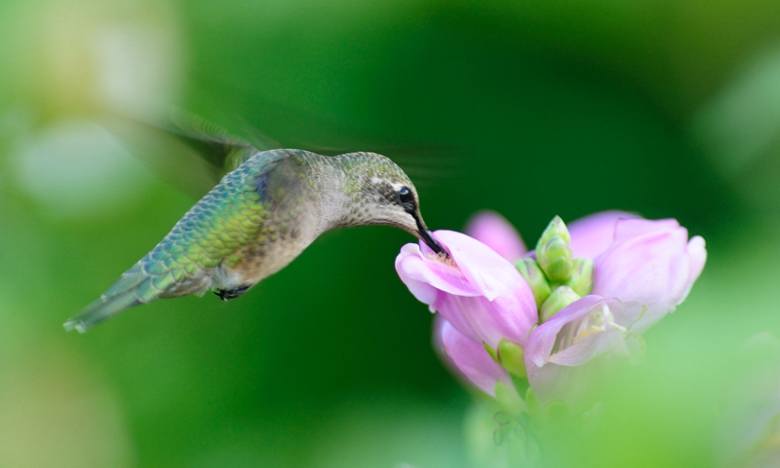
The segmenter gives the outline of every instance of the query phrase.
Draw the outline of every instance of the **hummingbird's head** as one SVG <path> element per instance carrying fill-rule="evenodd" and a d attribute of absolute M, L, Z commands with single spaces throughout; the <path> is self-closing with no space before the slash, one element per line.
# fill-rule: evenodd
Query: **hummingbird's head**
<path fill-rule="evenodd" d="M 389 158 L 375 153 L 352 153 L 339 156 L 343 161 L 343 167 L 347 176 L 346 191 L 351 201 L 346 217 L 345 224 L 358 225 L 378 224 L 394 226 L 404 230 L 421 239 L 436 253 L 440 253 L 444 250 L 431 236 L 420 212 L 418 193 L 407 174 Z"/>

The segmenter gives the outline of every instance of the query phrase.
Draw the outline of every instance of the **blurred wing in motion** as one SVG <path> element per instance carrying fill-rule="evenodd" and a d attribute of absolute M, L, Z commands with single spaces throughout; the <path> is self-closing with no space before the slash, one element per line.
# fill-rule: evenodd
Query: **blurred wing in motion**
<path fill-rule="evenodd" d="M 246 122 L 240 121 L 236 124 L 248 138 L 239 137 L 225 129 L 193 114 L 178 110 L 170 113 L 168 124 L 155 124 L 129 117 L 112 115 L 100 122 L 127 146 L 130 153 L 142 159 L 168 182 L 196 198 L 200 197 L 210 189 L 228 172 L 234 169 L 256 152 L 287 147 L 302 149 L 325 155 L 340 154 L 358 150 L 372 151 L 387 155 L 401 165 L 417 183 L 424 185 L 456 177 L 457 165 L 452 164 L 453 149 L 438 145 L 420 144 L 396 146 L 379 143 L 373 139 L 343 137 L 351 132 L 338 128 L 331 123 L 311 118 L 314 128 L 308 133 L 332 135 L 328 140 L 341 139 L 337 144 L 321 142 L 326 138 L 296 138 L 283 144 L 257 130 Z"/>
<path fill-rule="evenodd" d="M 257 152 L 280 147 L 277 142 L 256 132 L 251 142 L 236 136 L 204 119 L 182 112 L 173 112 L 168 124 L 156 124 L 124 116 L 112 115 L 101 119 L 99 123 L 105 127 L 125 145 L 130 153 L 144 160 L 154 172 L 162 175 L 163 179 L 182 190 L 198 198 L 212 188 L 224 175 L 237 167 L 249 157 Z"/>
<path fill-rule="evenodd" d="M 171 127 L 163 130 L 171 137 L 186 145 L 192 149 L 219 173 L 229 171 L 237 167 L 246 156 L 241 156 L 254 148 L 250 143 L 230 134 L 225 130 L 201 118 L 178 112 L 171 117 Z"/>

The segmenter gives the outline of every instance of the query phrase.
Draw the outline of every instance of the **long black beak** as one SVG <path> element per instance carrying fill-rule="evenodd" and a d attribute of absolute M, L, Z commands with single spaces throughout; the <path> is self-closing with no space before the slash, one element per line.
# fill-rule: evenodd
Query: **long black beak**
<path fill-rule="evenodd" d="M 421 239 L 437 254 L 446 253 L 444 249 L 434 240 L 429 231 L 422 221 L 421 217 L 416 213 L 412 216 L 414 216 L 417 227 L 418 233 Z"/>

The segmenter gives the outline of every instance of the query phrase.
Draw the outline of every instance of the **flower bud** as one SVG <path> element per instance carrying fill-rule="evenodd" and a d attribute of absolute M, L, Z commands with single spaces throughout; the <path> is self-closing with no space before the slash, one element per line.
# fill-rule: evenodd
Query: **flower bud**
<path fill-rule="evenodd" d="M 526 374 L 524 362 L 524 353 L 522 347 L 508 340 L 502 340 L 499 344 L 497 353 L 498 361 L 504 369 L 514 376 L 524 378 Z"/>
<path fill-rule="evenodd" d="M 559 311 L 581 298 L 570 286 L 560 286 L 553 290 L 552 292 L 545 302 L 542 304 L 540 313 L 541 321 L 544 322 L 549 319 Z"/>
<path fill-rule="evenodd" d="M 569 280 L 572 272 L 572 254 L 570 246 L 571 239 L 566 226 L 559 216 L 555 216 L 541 236 L 537 244 L 536 252 L 536 256 L 540 266 L 550 280 L 556 282 L 565 282 Z"/>
<path fill-rule="evenodd" d="M 545 301 L 550 294 L 551 289 L 544 274 L 537 263 L 533 258 L 527 257 L 518 261 L 515 265 L 517 269 L 527 282 L 531 289 L 538 307 Z"/>
<path fill-rule="evenodd" d="M 577 258 L 573 260 L 573 269 L 571 277 L 567 284 L 578 294 L 581 296 L 585 296 L 591 293 L 593 282 L 593 261 L 589 259 Z"/>

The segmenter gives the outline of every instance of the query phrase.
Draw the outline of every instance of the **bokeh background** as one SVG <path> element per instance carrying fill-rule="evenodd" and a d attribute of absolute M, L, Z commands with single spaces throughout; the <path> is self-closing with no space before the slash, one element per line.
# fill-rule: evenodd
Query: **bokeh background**
<path fill-rule="evenodd" d="M 197 198 L 200 162 L 156 163 L 128 148 L 100 123 L 102 114 L 121 113 L 161 122 L 174 107 L 198 114 L 240 135 L 261 131 L 288 146 L 383 151 L 407 167 L 421 190 L 423 212 L 431 227 L 460 229 L 474 211 L 489 207 L 506 215 L 531 243 L 555 213 L 568 220 L 602 209 L 621 208 L 653 217 L 673 217 L 708 240 L 709 264 L 687 303 L 649 332 L 643 359 L 609 378 L 602 397 L 611 402 L 603 423 L 584 434 L 562 426 L 553 466 L 730 466 L 758 447 L 777 447 L 780 386 L 777 357 L 780 203 L 780 3 L 770 0 L 696 2 L 581 0 L 571 2 L 347 1 L 1 0 L 0 5 L 0 467 L 61 467 L 466 466 L 471 461 L 463 429 L 471 397 L 441 365 L 430 345 L 431 315 L 409 295 L 394 273 L 393 259 L 408 236 L 380 227 L 328 233 L 287 268 L 239 300 L 225 305 L 212 296 L 158 302 L 129 312 L 87 334 L 65 334 L 60 323 L 98 296 L 116 277 L 155 244 Z"/>

